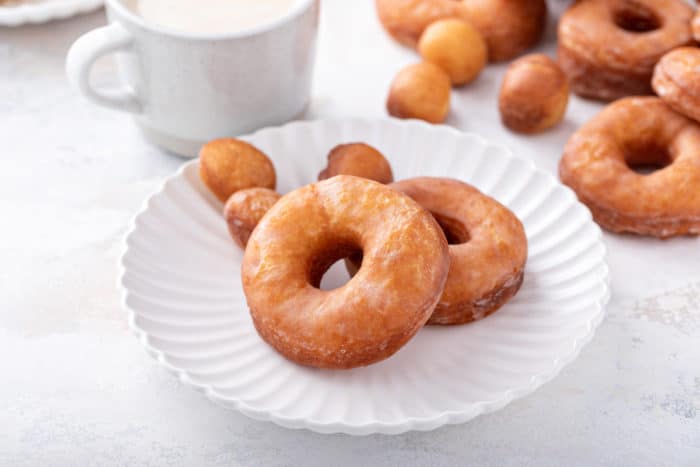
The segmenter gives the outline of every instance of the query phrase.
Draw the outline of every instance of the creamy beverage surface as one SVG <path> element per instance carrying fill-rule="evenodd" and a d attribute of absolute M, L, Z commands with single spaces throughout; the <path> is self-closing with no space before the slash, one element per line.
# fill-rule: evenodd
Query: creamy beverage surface
<path fill-rule="evenodd" d="M 146 0 L 123 0 L 124 5 L 132 11 L 150 23 L 189 33 L 221 33 L 241 31 L 271 22 L 286 16 L 300 0 Z"/>

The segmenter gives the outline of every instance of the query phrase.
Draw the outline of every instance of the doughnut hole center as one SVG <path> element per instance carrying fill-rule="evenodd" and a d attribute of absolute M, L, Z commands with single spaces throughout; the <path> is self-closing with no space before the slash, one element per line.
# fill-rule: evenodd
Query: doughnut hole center
<path fill-rule="evenodd" d="M 319 248 L 311 258 L 308 270 L 308 281 L 312 286 L 321 290 L 328 291 L 334 290 L 341 287 L 351 280 L 351 278 L 343 262 L 344 258 L 362 256 L 362 249 L 358 243 L 347 240 L 340 240 L 336 242 L 329 242 Z"/>
<path fill-rule="evenodd" d="M 613 12 L 613 20 L 618 27 L 626 31 L 636 33 L 643 33 L 653 31 L 661 28 L 662 24 L 661 20 L 654 11 L 644 5 L 632 0 L 629 0 L 625 2 Z"/>
<path fill-rule="evenodd" d="M 444 233 L 449 245 L 457 245 L 464 244 L 470 241 L 471 237 L 469 232 L 465 225 L 457 220 L 446 216 L 432 212 L 432 214 L 442 229 Z"/>
<path fill-rule="evenodd" d="M 633 171 L 641 175 L 649 175 L 670 165 L 674 161 L 667 148 L 652 145 L 650 146 L 634 147 L 630 148 L 625 155 L 625 161 L 628 167 Z"/>

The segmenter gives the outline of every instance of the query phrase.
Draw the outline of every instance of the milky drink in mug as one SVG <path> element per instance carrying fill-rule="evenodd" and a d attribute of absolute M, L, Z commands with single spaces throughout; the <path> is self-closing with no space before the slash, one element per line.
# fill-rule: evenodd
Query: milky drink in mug
<path fill-rule="evenodd" d="M 110 24 L 92 31 L 77 40 L 68 53 L 67 70 L 70 81 L 94 103 L 134 113 L 136 122 L 148 140 L 173 152 L 194 157 L 203 143 L 216 138 L 245 134 L 266 126 L 283 124 L 301 114 L 309 101 L 319 14 L 319 0 L 105 0 Z M 115 89 L 93 86 L 89 79 L 90 69 L 98 58 L 116 51 L 122 85 Z"/>

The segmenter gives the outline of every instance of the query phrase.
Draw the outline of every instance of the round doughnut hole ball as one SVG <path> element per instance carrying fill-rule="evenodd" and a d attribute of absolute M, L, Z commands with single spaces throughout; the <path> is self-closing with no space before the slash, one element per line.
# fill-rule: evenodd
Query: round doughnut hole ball
<path fill-rule="evenodd" d="M 423 62 L 405 67 L 396 76 L 391 86 L 387 103 L 387 109 L 390 115 L 399 118 L 412 118 L 421 119 L 430 123 L 444 123 L 449 111 L 450 105 L 451 82 L 446 72 L 432 63 Z"/>
<path fill-rule="evenodd" d="M 200 151 L 200 177 L 204 183 L 219 200 L 226 202 L 233 193 L 246 188 L 259 187 L 274 189 L 276 185 L 276 176 L 273 164 L 265 154 L 250 144 L 241 140 L 228 138 L 215 140 L 206 144 Z"/>
<path fill-rule="evenodd" d="M 500 91 L 499 106 L 502 122 L 513 131 L 524 133 L 535 133 L 543 131 L 556 125 L 563 119 L 568 104 L 569 88 L 567 77 L 557 63 L 544 54 L 532 54 L 518 59 L 511 64 L 505 74 Z"/>
<path fill-rule="evenodd" d="M 248 240 L 254 229 L 267 212 L 281 197 L 278 193 L 270 189 L 264 188 L 251 188 L 238 191 L 231 196 L 225 205 L 224 212 L 224 216 L 231 236 L 238 246 L 245 249 Z"/>
<path fill-rule="evenodd" d="M 351 143 L 339 145 L 332 149 L 328 155 L 328 166 L 319 174 L 318 181 L 323 180 L 338 175 L 349 175 L 356 176 L 376 181 L 380 183 L 387 184 L 393 182 L 393 175 L 391 167 L 389 163 L 382 153 L 370 145 L 363 143 Z"/>
<path fill-rule="evenodd" d="M 430 24 L 423 33 L 418 44 L 418 50 L 425 61 L 435 64 L 445 71 L 449 76 L 453 85 L 460 86 L 468 83 L 474 80 L 486 65 L 488 58 L 487 46 L 481 34 L 468 22 L 458 19 L 443 19 Z"/>

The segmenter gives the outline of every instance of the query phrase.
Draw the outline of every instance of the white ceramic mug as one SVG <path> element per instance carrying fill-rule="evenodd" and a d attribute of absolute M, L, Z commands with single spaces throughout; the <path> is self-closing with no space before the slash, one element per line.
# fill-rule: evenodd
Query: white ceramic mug
<path fill-rule="evenodd" d="M 283 18 L 245 31 L 207 35 L 174 31 L 148 23 L 130 11 L 118 0 L 106 0 L 106 7 L 110 24 L 83 35 L 72 45 L 67 58 L 67 71 L 69 79 L 84 95 L 97 104 L 133 113 L 136 121 L 148 140 L 168 150 L 184 156 L 195 156 L 203 143 L 216 138 L 248 133 L 264 126 L 280 124 L 294 118 L 303 112 L 309 100 L 318 26 L 319 0 L 300 0 Z M 123 86 L 119 89 L 99 89 L 92 86 L 89 77 L 93 63 L 102 56 L 118 51 L 117 58 Z"/>

